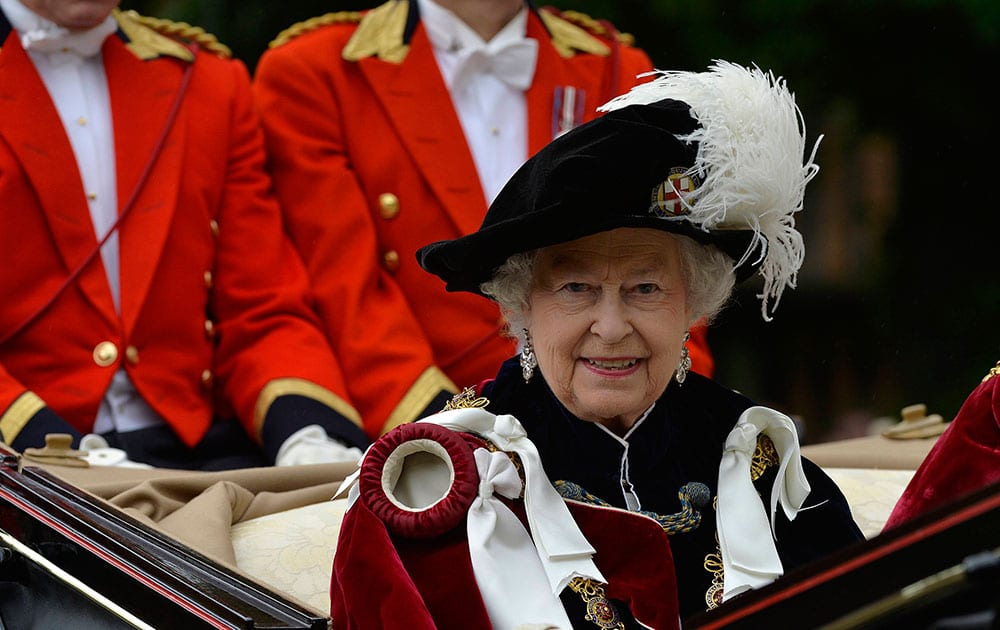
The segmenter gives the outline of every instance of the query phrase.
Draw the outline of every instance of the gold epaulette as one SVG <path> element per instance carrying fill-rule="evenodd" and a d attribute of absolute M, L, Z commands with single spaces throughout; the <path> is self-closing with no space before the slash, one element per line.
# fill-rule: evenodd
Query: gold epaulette
<path fill-rule="evenodd" d="M 629 46 L 633 46 L 635 42 L 633 34 L 621 32 L 614 28 L 608 29 L 605 22 L 597 20 L 586 14 L 577 11 L 569 10 L 561 12 L 561 16 L 565 19 L 575 23 L 597 36 L 606 38 L 615 37 L 621 43 Z"/>
<path fill-rule="evenodd" d="M 546 7 L 539 11 L 539 15 L 551 35 L 553 45 L 562 57 L 571 58 L 578 52 L 590 53 L 602 56 L 610 55 L 611 50 L 608 45 L 582 27 L 565 18 L 565 13 Z"/>
<path fill-rule="evenodd" d="M 563 57 L 572 57 L 573 50 L 606 56 L 611 52 L 604 40 L 614 37 L 621 43 L 629 46 L 634 45 L 634 38 L 631 34 L 622 33 L 583 13 L 569 10 L 559 11 L 550 7 L 545 7 L 539 13 L 552 36 L 554 45 Z"/>
<path fill-rule="evenodd" d="M 342 58 L 348 61 L 354 61 L 373 56 L 391 63 L 401 63 L 408 54 L 409 46 L 404 40 L 405 30 L 410 8 L 408 0 L 389 0 L 383 4 L 364 13 L 355 32 L 345 46 L 341 54 Z"/>
<path fill-rule="evenodd" d="M 356 11 L 342 11 L 329 13 L 299 22 L 280 32 L 269 44 L 270 49 L 284 44 L 301 35 L 327 25 L 343 23 L 359 23 L 364 13 Z"/>
<path fill-rule="evenodd" d="M 224 58 L 230 58 L 232 54 L 230 49 L 219 41 L 214 35 L 207 32 L 202 28 L 185 23 L 141 15 L 133 10 L 115 13 L 119 25 L 131 41 L 130 46 L 140 57 L 146 59 L 161 55 L 169 55 L 190 60 L 191 54 L 182 43 L 188 42 L 195 43 L 201 48 Z M 149 29 L 154 32 L 154 37 L 150 37 Z M 143 31 L 142 26 L 149 30 Z M 156 33 L 162 37 L 156 38 Z"/>

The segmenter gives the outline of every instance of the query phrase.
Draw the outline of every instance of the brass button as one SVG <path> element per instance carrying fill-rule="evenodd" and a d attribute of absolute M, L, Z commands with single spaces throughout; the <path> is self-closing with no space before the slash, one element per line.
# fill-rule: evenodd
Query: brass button
<path fill-rule="evenodd" d="M 204 327 L 206 338 L 210 339 L 214 338 L 215 334 L 214 321 L 206 319 L 204 323 Z"/>
<path fill-rule="evenodd" d="M 201 375 L 201 379 L 202 385 L 206 388 L 211 388 L 215 379 L 211 370 L 205 369 Z"/>
<path fill-rule="evenodd" d="M 210 219 L 209 226 L 212 234 L 217 237 L 219 234 L 219 223 L 214 219 Z"/>
<path fill-rule="evenodd" d="M 386 220 L 393 219 L 400 212 L 400 205 L 398 197 L 391 193 L 384 193 L 379 196 L 380 215 Z"/>
<path fill-rule="evenodd" d="M 212 289 L 214 281 L 212 272 L 207 270 L 206 270 L 203 275 L 206 288 Z"/>
<path fill-rule="evenodd" d="M 400 258 L 398 252 L 394 250 L 390 250 L 383 255 L 383 262 L 386 269 L 391 272 L 395 272 L 399 268 L 400 262 Z"/>
<path fill-rule="evenodd" d="M 132 365 L 137 365 L 139 362 L 139 352 L 137 347 L 133 345 L 126 346 L 125 357 L 127 362 Z"/>
<path fill-rule="evenodd" d="M 102 341 L 93 349 L 93 359 L 98 366 L 105 367 L 112 365 L 118 359 L 118 350 L 115 344 L 110 341 Z"/>

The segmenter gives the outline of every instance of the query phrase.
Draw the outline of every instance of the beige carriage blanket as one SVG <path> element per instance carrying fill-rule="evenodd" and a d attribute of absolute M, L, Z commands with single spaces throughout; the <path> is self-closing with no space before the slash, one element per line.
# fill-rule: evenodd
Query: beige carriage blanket
<path fill-rule="evenodd" d="M 233 570 L 269 586 L 325 615 L 329 615 L 329 582 L 334 552 L 346 501 L 331 501 L 343 480 L 357 468 L 350 464 L 323 464 L 282 468 L 261 468 L 212 472 L 198 472 L 164 469 L 43 467 L 66 481 L 104 500 L 142 522 L 164 533 Z"/>

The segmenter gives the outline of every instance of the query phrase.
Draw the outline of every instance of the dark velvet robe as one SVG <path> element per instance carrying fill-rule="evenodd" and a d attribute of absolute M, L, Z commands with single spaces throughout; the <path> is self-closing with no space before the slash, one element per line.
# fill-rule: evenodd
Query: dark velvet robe
<path fill-rule="evenodd" d="M 650 413 L 627 437 L 628 477 L 642 510 L 669 516 L 681 509 L 677 491 L 687 482 L 702 482 L 716 496 L 719 467 L 725 441 L 743 411 L 754 404 L 748 398 L 692 372 L 681 387 L 673 380 Z M 620 479 L 625 446 L 596 424 L 575 418 L 556 398 L 539 373 L 526 385 L 516 357 L 505 362 L 495 380 L 484 383 L 479 394 L 489 400 L 489 412 L 516 416 L 537 448 L 549 479 L 571 481 L 615 507 L 628 507 Z M 803 466 L 812 490 L 795 520 L 790 523 L 779 508 L 776 519 L 777 548 L 786 573 L 790 569 L 864 538 L 853 519 L 846 500 L 832 480 L 814 463 L 804 459 Z M 705 556 L 717 551 L 715 513 L 710 504 L 703 509 L 701 526 L 687 533 L 677 533 L 670 537 L 679 591 L 681 618 L 706 609 L 705 595 L 714 577 L 704 567 Z M 755 484 L 765 504 L 769 505 L 771 487 L 778 466 L 770 466 Z"/>
<path fill-rule="evenodd" d="M 1000 482 L 1000 375 L 1000 364 L 970 393 L 957 414 L 918 468 L 887 521 L 885 529 L 889 529 L 942 506 L 954 499 L 981 488 Z"/>

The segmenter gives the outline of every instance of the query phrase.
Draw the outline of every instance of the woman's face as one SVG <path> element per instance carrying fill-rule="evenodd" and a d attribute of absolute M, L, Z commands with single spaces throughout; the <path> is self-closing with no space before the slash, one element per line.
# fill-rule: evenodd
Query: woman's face
<path fill-rule="evenodd" d="M 683 337 L 688 327 L 686 296 L 679 249 L 674 237 L 660 230 L 641 228 L 620 228 L 540 250 L 525 318 L 540 370 L 558 399 L 578 418 L 600 423 L 621 434 L 664 392 L 680 360 Z"/>

